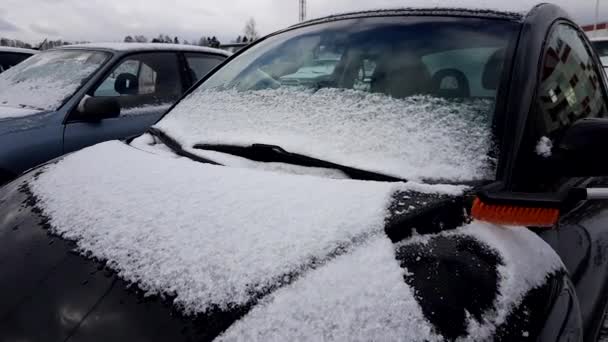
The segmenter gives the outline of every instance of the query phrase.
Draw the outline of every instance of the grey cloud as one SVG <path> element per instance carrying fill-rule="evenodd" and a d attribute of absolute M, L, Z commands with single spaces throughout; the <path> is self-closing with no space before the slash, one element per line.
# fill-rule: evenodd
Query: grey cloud
<path fill-rule="evenodd" d="M 57 36 L 59 35 L 59 31 L 46 27 L 40 25 L 33 23 L 35 24 L 30 24 L 29 27 L 33 32 L 39 33 L 46 36 L 46 35 L 51 36 Z"/>
<path fill-rule="evenodd" d="M 17 26 L 5 19 L 4 18 L 0 18 L 0 32 L 2 31 L 13 32 L 21 30 L 17 27 Z"/>
<path fill-rule="evenodd" d="M 297 1 L 293 0 L 153 0 L 3 0 L 0 12 L 0 35 L 37 42 L 50 34 L 67 40 L 120 41 L 126 35 L 143 34 L 151 38 L 161 33 L 178 36 L 182 39 L 195 40 L 202 36 L 216 36 L 223 41 L 233 39 L 242 32 L 246 20 L 251 16 L 256 19 L 260 33 L 265 34 L 281 29 L 297 22 Z M 529 8 L 535 3 L 542 1 L 550 1 L 558 4 L 568 11 L 580 24 L 588 24 L 594 21 L 594 0 L 405 0 L 308 0 L 309 18 L 350 11 L 375 8 L 440 5 L 454 7 L 504 7 L 513 4 L 523 4 Z M 608 2 L 602 0 L 601 19 L 608 22 Z M 11 17 L 11 22 L 1 19 Z"/>

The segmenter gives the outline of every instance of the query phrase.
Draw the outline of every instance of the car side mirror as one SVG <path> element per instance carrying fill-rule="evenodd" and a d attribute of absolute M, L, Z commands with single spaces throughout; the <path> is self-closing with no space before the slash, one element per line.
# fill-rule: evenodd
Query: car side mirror
<path fill-rule="evenodd" d="M 80 114 L 79 118 L 85 120 L 97 121 L 103 119 L 112 118 L 120 116 L 121 108 L 120 104 L 115 97 L 92 97 L 88 96 L 83 98 L 78 107 Z"/>
<path fill-rule="evenodd" d="M 590 118 L 579 120 L 570 126 L 564 133 L 552 152 L 551 163 L 562 176 L 580 177 L 608 176 L 608 160 L 605 156 L 608 150 L 608 119 L 600 118 Z"/>

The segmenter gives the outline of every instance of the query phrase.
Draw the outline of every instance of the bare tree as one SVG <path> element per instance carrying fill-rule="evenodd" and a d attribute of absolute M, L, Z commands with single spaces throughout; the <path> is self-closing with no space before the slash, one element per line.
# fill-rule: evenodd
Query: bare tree
<path fill-rule="evenodd" d="M 257 27 L 256 22 L 254 18 L 250 18 L 246 23 L 244 30 L 245 37 L 246 37 L 251 41 L 257 40 L 259 37 L 259 35 L 257 31 Z"/>

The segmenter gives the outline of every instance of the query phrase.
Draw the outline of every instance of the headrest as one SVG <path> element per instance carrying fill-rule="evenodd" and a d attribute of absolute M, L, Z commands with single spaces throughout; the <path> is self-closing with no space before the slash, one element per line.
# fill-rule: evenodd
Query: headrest
<path fill-rule="evenodd" d="M 482 77 L 482 85 L 485 89 L 492 90 L 496 90 L 498 87 L 500 79 L 505 56 L 505 49 L 500 49 L 492 54 L 485 66 Z"/>
<path fill-rule="evenodd" d="M 129 73 L 122 73 L 116 78 L 114 86 L 116 92 L 122 95 L 138 95 L 138 80 L 136 76 Z"/>

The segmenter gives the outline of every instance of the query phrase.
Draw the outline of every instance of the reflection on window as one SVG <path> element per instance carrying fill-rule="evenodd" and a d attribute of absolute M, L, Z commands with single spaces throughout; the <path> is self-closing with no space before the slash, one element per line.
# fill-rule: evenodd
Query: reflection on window
<path fill-rule="evenodd" d="M 594 67 L 593 60 L 576 30 L 566 25 L 559 25 L 552 33 L 548 41 L 548 46 L 544 58 L 541 83 L 539 89 L 539 101 L 538 105 L 541 111 L 542 126 L 540 130 L 549 136 L 557 134 L 564 128 L 580 118 L 604 116 L 605 110 L 599 76 Z"/>

